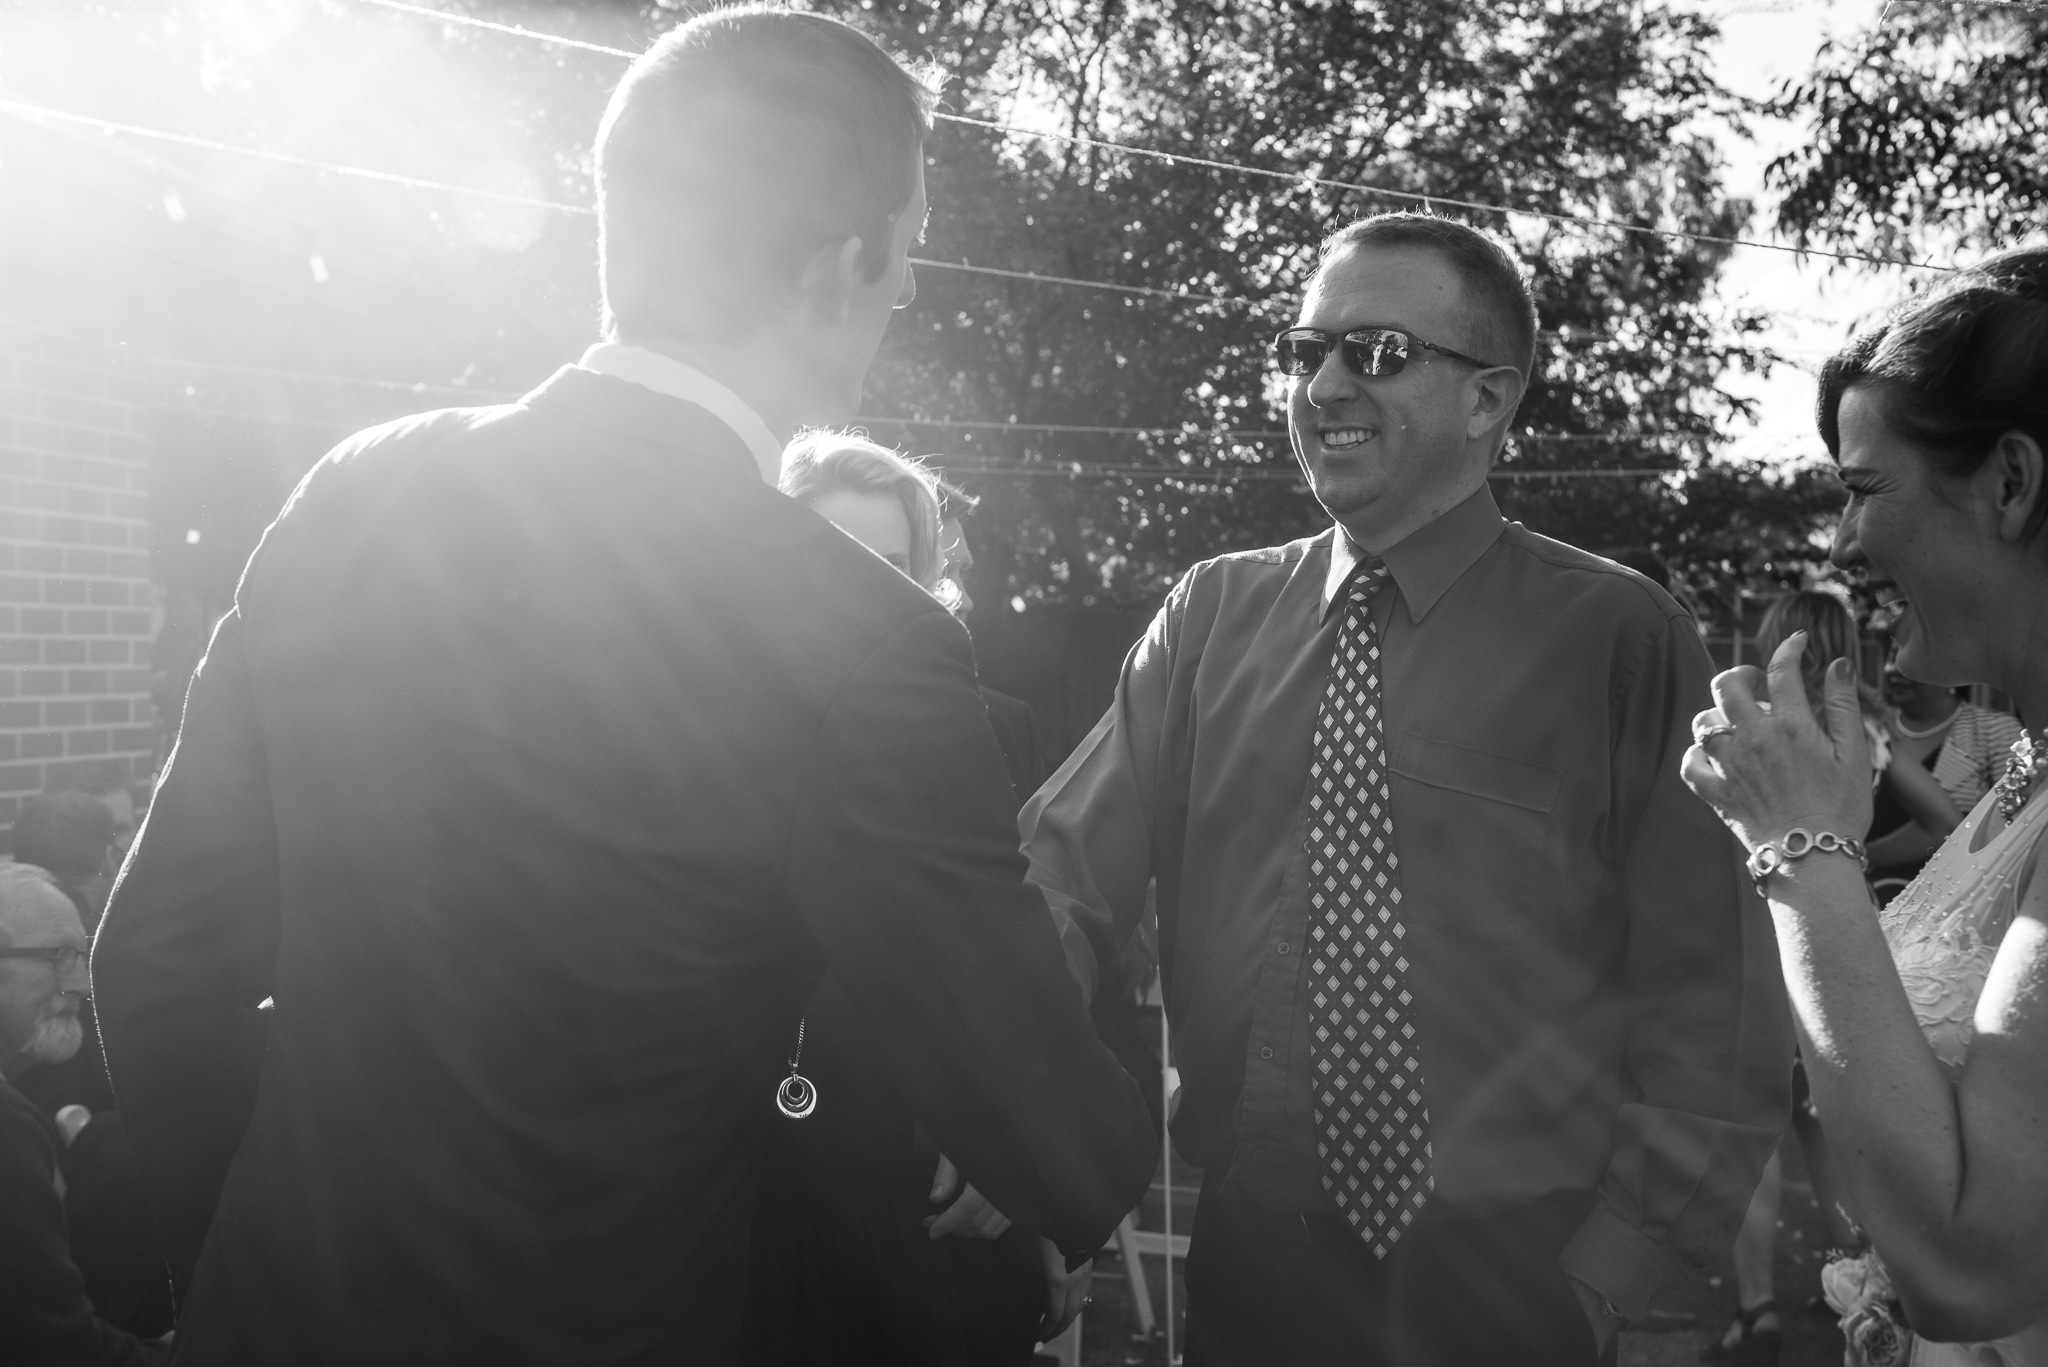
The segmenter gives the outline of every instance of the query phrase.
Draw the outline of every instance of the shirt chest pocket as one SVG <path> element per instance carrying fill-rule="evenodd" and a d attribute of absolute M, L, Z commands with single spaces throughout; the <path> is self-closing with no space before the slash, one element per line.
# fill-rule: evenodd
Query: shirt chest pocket
<path fill-rule="evenodd" d="M 1439 740 L 1408 730 L 1397 736 L 1389 765 L 1395 775 L 1412 782 L 1395 785 L 1395 844 L 1400 856 L 1404 914 L 1412 925 L 1431 926 L 1475 939 L 1498 942 L 1517 941 L 1550 924 L 1566 870 L 1556 809 L 1562 779 L 1559 769 L 1511 755 Z"/>

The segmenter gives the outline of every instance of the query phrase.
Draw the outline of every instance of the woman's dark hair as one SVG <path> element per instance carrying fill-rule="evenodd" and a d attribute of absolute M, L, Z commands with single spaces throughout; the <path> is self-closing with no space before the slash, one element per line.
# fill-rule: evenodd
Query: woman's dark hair
<path fill-rule="evenodd" d="M 1957 479 L 1975 472 L 2006 432 L 2022 431 L 2048 452 L 2048 248 L 2007 251 L 1951 276 L 1927 292 L 1903 303 L 1877 329 L 1859 336 L 1826 362 L 1821 375 L 1817 414 L 1820 433 L 1831 455 L 1840 455 L 1840 404 L 1848 390 L 1868 387 L 1880 398 L 1888 425 L 1920 451 L 1938 473 Z M 2026 532 L 2031 538 L 2048 520 L 2048 495 L 2032 508 Z"/>

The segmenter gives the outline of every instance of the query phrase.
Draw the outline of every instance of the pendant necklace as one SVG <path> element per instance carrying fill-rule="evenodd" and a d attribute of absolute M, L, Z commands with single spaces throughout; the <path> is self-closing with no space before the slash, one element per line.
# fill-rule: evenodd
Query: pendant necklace
<path fill-rule="evenodd" d="M 2033 788 L 2048 770 L 2048 743 L 2032 732 L 2023 732 L 2021 738 L 2013 743 L 2006 770 L 1994 788 L 1999 812 L 2009 825 L 2026 804 Z"/>
<path fill-rule="evenodd" d="M 779 1084 L 776 1094 L 776 1105 L 783 1115 L 793 1120 L 800 1120 L 810 1115 L 816 1107 L 818 1095 L 814 1084 L 799 1072 L 806 1022 L 800 1018 L 795 1048 L 789 1059 L 789 1075 Z"/>

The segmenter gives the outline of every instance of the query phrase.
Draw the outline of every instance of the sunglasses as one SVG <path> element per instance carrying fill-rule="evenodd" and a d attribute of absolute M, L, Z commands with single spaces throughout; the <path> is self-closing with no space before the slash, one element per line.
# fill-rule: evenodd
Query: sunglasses
<path fill-rule="evenodd" d="M 1451 349 L 1428 342 L 1398 329 L 1372 327 L 1356 329 L 1339 335 L 1308 326 L 1285 329 L 1272 341 L 1272 352 L 1282 373 L 1293 378 L 1318 374 L 1333 345 L 1339 348 L 1345 365 L 1357 376 L 1384 377 L 1400 373 L 1408 363 L 1411 347 L 1418 347 L 1485 369 L 1494 365 Z"/>

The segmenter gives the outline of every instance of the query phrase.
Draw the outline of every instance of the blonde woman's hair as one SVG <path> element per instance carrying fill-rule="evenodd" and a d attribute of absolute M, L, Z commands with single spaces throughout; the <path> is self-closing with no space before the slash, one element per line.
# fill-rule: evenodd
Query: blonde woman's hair
<path fill-rule="evenodd" d="M 807 504 L 835 492 L 882 494 L 899 500 L 909 528 L 908 576 L 929 592 L 938 589 L 943 569 L 940 552 L 940 504 L 936 478 L 919 463 L 856 432 L 820 428 L 800 435 L 785 449 L 779 487 L 785 495 Z"/>
<path fill-rule="evenodd" d="M 1793 632 L 1806 631 L 1809 639 L 1801 660 L 1801 673 L 1809 704 L 1820 716 L 1825 697 L 1824 686 L 1826 669 L 1836 658 L 1848 659 L 1865 715 L 1882 719 L 1885 709 L 1880 696 L 1863 676 L 1860 641 L 1852 613 L 1838 597 L 1820 590 L 1801 590 L 1784 594 L 1772 602 L 1759 625 L 1756 642 L 1761 664 L 1767 665 L 1774 652 Z"/>

